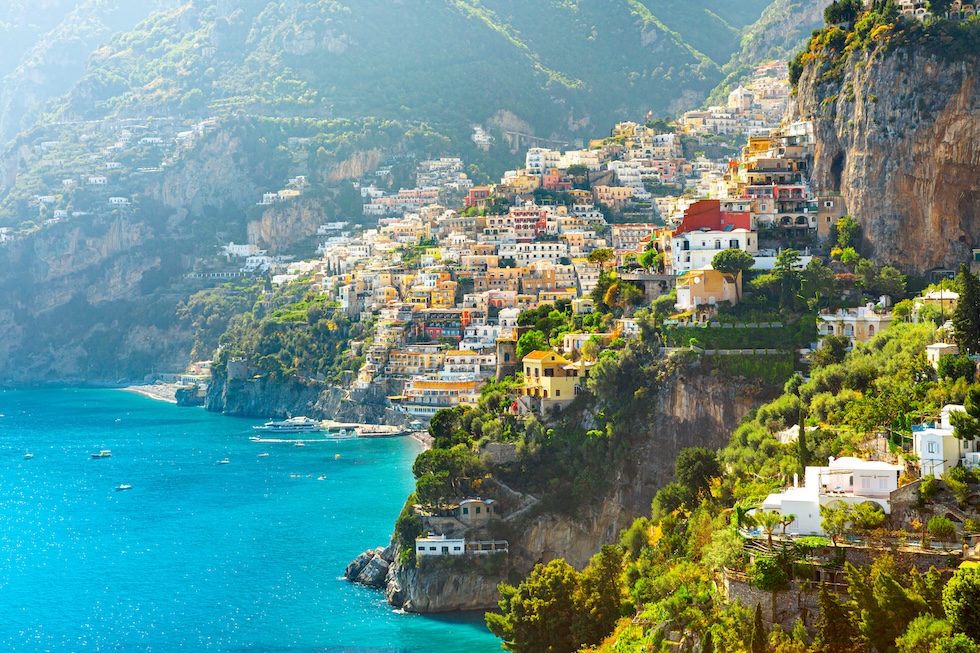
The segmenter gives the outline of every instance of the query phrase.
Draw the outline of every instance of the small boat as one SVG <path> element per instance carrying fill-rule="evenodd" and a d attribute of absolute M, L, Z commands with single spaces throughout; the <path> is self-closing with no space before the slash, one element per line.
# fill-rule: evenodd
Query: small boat
<path fill-rule="evenodd" d="M 102 450 L 98 453 L 91 454 L 92 459 L 108 458 L 112 456 L 111 450 Z"/>
<path fill-rule="evenodd" d="M 267 457 L 270 455 L 267 453 L 263 453 L 265 452 L 258 454 L 258 457 Z"/>
<path fill-rule="evenodd" d="M 292 417 L 282 421 L 270 421 L 260 426 L 253 426 L 253 430 L 269 433 L 284 433 L 288 434 L 299 433 L 312 433 L 319 432 L 322 428 L 320 422 L 303 416 L 299 417 Z"/>
<path fill-rule="evenodd" d="M 326 430 L 324 437 L 327 440 L 332 441 L 336 441 L 354 439 L 358 437 L 357 433 L 354 429 L 350 429 L 339 427 L 333 427 Z"/>
<path fill-rule="evenodd" d="M 230 464 L 230 460 L 226 458 L 218 461 L 217 460 L 217 464 L 222 465 L 226 464 Z"/>
<path fill-rule="evenodd" d="M 31 453 L 27 453 L 23 456 L 25 460 L 29 460 L 33 458 L 35 454 Z"/>
<path fill-rule="evenodd" d="M 128 484 L 121 484 L 114 489 L 117 491 L 123 491 L 132 489 L 132 486 Z"/>
<path fill-rule="evenodd" d="M 339 460 L 341 458 L 341 454 L 337 453 L 336 455 L 335 453 L 335 460 Z"/>
<path fill-rule="evenodd" d="M 301 442 L 297 442 L 293 445 L 296 447 L 304 447 L 306 446 L 305 443 Z"/>
<path fill-rule="evenodd" d="M 303 477 L 299 474 L 290 474 L 290 478 L 300 478 Z"/>
<path fill-rule="evenodd" d="M 326 480 L 326 476 L 324 475 L 322 475 L 318 477 L 317 480 L 320 481 Z"/>

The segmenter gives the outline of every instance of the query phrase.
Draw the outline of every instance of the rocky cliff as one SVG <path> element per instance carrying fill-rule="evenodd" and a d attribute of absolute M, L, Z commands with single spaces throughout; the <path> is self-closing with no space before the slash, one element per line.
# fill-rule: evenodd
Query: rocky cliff
<path fill-rule="evenodd" d="M 426 529 L 451 536 L 465 535 L 469 539 L 498 539 L 505 535 L 511 549 L 505 560 L 492 565 L 479 561 L 407 566 L 399 563 L 396 549 L 371 551 L 348 571 L 348 579 L 384 589 L 390 603 L 415 613 L 496 608 L 496 583 L 520 581 L 536 564 L 562 557 L 581 570 L 603 544 L 618 541 L 620 531 L 649 511 L 655 493 L 673 478 L 674 460 L 682 448 L 700 446 L 718 449 L 726 444 L 732 431 L 749 411 L 777 395 L 779 391 L 707 371 L 698 363 L 679 364 L 654 397 L 653 418 L 649 423 L 636 425 L 641 431 L 635 449 L 629 453 L 636 465 L 608 471 L 614 477 L 607 492 L 571 518 L 566 512 L 546 507 L 560 505 L 561 498 L 521 494 L 502 485 L 493 491 L 511 510 L 502 521 L 475 532 L 449 517 L 427 519 Z M 360 572 L 372 559 L 381 557 L 371 573 L 359 578 Z"/>
<path fill-rule="evenodd" d="M 950 57 L 924 45 L 873 42 L 878 44 L 850 55 L 836 74 L 824 58 L 814 57 L 804 67 L 790 117 L 814 122 L 815 146 L 812 180 L 817 191 L 840 191 L 848 210 L 862 224 L 864 252 L 879 262 L 894 265 L 908 272 L 921 274 L 934 268 L 953 269 L 970 258 L 972 248 L 980 248 L 980 85 L 978 79 L 979 54 Z"/>

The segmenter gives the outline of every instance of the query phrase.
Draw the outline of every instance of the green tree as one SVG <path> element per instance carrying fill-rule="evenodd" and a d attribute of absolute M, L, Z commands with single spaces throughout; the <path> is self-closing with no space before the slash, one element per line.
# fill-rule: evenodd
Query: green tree
<path fill-rule="evenodd" d="M 716 270 L 724 274 L 730 274 L 734 276 L 736 280 L 737 299 L 740 301 L 741 276 L 743 272 L 750 269 L 755 264 L 755 259 L 749 254 L 743 250 L 733 248 L 720 251 L 713 257 L 711 265 Z"/>
<path fill-rule="evenodd" d="M 967 355 L 942 355 L 938 361 L 937 372 L 939 378 L 947 378 L 951 380 L 962 378 L 972 383 L 976 375 L 976 364 Z"/>
<path fill-rule="evenodd" d="M 761 603 L 757 603 L 750 638 L 750 645 L 749 647 L 750 653 L 766 653 L 768 649 L 768 633 L 764 626 Z"/>
<path fill-rule="evenodd" d="M 610 248 L 598 248 L 589 253 L 587 257 L 588 262 L 594 265 L 601 270 L 612 260 L 615 258 L 615 252 Z"/>
<path fill-rule="evenodd" d="M 817 258 L 812 258 L 802 274 L 802 291 L 804 296 L 810 304 L 811 309 L 815 309 L 823 301 L 834 296 L 836 292 L 836 278 L 834 272 Z"/>
<path fill-rule="evenodd" d="M 943 591 L 942 605 L 947 619 L 954 630 L 965 634 L 975 641 L 980 641 L 980 569 L 961 569 L 956 572 L 946 585 Z"/>
<path fill-rule="evenodd" d="M 713 479 L 721 476 L 722 470 L 714 451 L 701 447 L 682 449 L 675 462 L 675 474 L 678 483 L 684 487 L 693 497 L 700 498 L 709 496 L 711 483 Z"/>
<path fill-rule="evenodd" d="M 912 621 L 908 626 L 903 635 L 896 640 L 898 653 L 931 653 L 933 647 L 936 642 L 949 637 L 952 633 L 952 629 L 949 623 L 930 614 L 923 614 Z"/>
<path fill-rule="evenodd" d="M 816 351 L 811 354 L 811 362 L 814 367 L 825 367 L 835 364 L 842 363 L 846 357 L 847 349 L 851 347 L 850 339 L 845 336 L 827 335 L 822 339 L 820 347 Z"/>
<path fill-rule="evenodd" d="M 895 299 L 906 296 L 906 277 L 900 271 L 893 267 L 889 266 L 885 266 L 879 271 L 873 285 L 873 288 L 876 294 L 889 296 Z"/>
<path fill-rule="evenodd" d="M 551 653 L 570 652 L 578 649 L 581 643 L 576 640 L 573 631 L 577 618 L 574 600 L 579 588 L 580 576 L 564 559 L 556 559 L 545 565 L 538 564 L 528 577 L 516 587 L 504 583 L 498 586 L 502 598 L 499 602 L 500 613 L 486 613 L 486 624 L 494 635 L 503 640 L 503 649 L 517 653 Z"/>
<path fill-rule="evenodd" d="M 937 641 L 933 647 L 930 653 L 977 653 L 978 645 L 976 641 L 970 637 L 962 633 L 957 633 L 951 637 Z"/>
<path fill-rule="evenodd" d="M 535 329 L 527 332 L 520 336 L 517 345 L 517 358 L 521 360 L 530 353 L 534 351 L 545 351 L 550 350 L 545 336 L 542 332 Z"/>
<path fill-rule="evenodd" d="M 952 4 L 952 0 L 929 0 L 928 3 L 929 9 L 936 17 L 944 17 L 949 13 Z"/>
<path fill-rule="evenodd" d="M 954 524 L 948 517 L 937 515 L 929 519 L 927 526 L 928 531 L 930 535 L 944 543 L 948 542 L 954 538 L 956 533 L 956 528 Z"/>
<path fill-rule="evenodd" d="M 980 281 L 969 269 L 965 264 L 961 264 L 957 280 L 959 288 L 959 299 L 952 318 L 955 339 L 961 353 L 972 354 L 980 353 Z"/>
<path fill-rule="evenodd" d="M 826 584 L 821 583 L 818 599 L 820 618 L 816 626 L 816 634 L 811 649 L 812 653 L 861 653 L 864 648 L 864 643 L 857 626 L 857 622 L 852 612 L 842 603 L 834 592 Z"/>
<path fill-rule="evenodd" d="M 612 545 L 603 545 L 599 553 L 591 559 L 587 568 L 580 576 L 579 590 L 575 597 L 577 617 L 573 631 L 573 636 L 580 646 L 598 644 L 613 631 L 617 621 L 621 616 L 621 610 L 627 595 L 623 578 L 623 552 L 619 547 Z"/>
<path fill-rule="evenodd" d="M 953 427 L 955 436 L 961 440 L 972 441 L 980 436 L 980 383 L 969 386 L 963 403 L 964 411 L 951 411 L 950 416 L 950 421 Z"/>
<path fill-rule="evenodd" d="M 836 243 L 839 248 L 844 249 L 857 247 L 859 240 L 860 224 L 853 218 L 849 214 L 838 219 L 836 223 Z"/>
<path fill-rule="evenodd" d="M 885 518 L 885 514 L 882 509 L 877 503 L 871 502 L 864 502 L 854 506 L 851 515 L 851 519 L 855 528 L 862 531 L 871 531 L 881 526 Z"/>
<path fill-rule="evenodd" d="M 820 506 L 821 519 L 821 530 L 829 536 L 836 547 L 837 539 L 846 533 L 851 522 L 852 514 L 852 508 L 846 504 L 842 504 L 837 506 Z"/>

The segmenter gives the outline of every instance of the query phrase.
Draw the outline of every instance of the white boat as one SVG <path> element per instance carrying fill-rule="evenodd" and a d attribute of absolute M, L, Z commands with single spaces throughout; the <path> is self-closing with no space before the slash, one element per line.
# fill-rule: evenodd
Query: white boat
<path fill-rule="evenodd" d="M 121 484 L 115 488 L 117 492 L 118 491 L 122 491 L 132 489 L 132 486 L 127 484 Z"/>
<path fill-rule="evenodd" d="M 259 454 L 258 453 L 258 457 L 268 457 L 269 455 L 270 454 L 264 452 Z"/>
<path fill-rule="evenodd" d="M 340 427 L 333 427 L 327 429 L 324 435 L 325 439 L 330 441 L 349 440 L 358 437 L 356 430 L 352 428 L 351 429 Z"/>
<path fill-rule="evenodd" d="M 306 446 L 304 442 L 300 441 L 299 441 L 294 444 L 295 447 L 304 447 Z"/>
<path fill-rule="evenodd" d="M 254 426 L 253 429 L 265 433 L 279 433 L 283 434 L 302 433 L 313 433 L 321 431 L 322 427 L 320 422 L 306 417 L 293 417 L 280 421 L 270 421 L 260 426 Z"/>
<path fill-rule="evenodd" d="M 98 453 L 91 454 L 91 457 L 95 459 L 106 458 L 112 457 L 111 450 L 102 450 Z"/>
<path fill-rule="evenodd" d="M 31 459 L 35 456 L 34 455 L 33 453 L 27 453 L 24 455 L 24 459 L 27 460 Z"/>
<path fill-rule="evenodd" d="M 230 460 L 226 458 L 218 461 L 217 460 L 217 464 L 222 465 L 226 464 L 230 464 Z"/>

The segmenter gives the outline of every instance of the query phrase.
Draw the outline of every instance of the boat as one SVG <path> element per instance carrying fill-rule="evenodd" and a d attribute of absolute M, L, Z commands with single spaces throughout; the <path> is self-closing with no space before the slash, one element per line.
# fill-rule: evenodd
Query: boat
<path fill-rule="evenodd" d="M 27 460 L 31 459 L 35 456 L 34 455 L 33 453 L 27 453 L 24 455 L 24 459 Z"/>
<path fill-rule="evenodd" d="M 258 454 L 258 457 L 267 457 L 270 455 L 267 453 L 263 453 L 265 452 Z"/>
<path fill-rule="evenodd" d="M 294 445 L 296 447 L 304 447 L 306 446 L 304 442 L 300 441 L 296 441 Z"/>
<path fill-rule="evenodd" d="M 218 461 L 217 460 L 217 464 L 222 465 L 226 464 L 230 464 L 230 460 L 226 458 Z"/>
<path fill-rule="evenodd" d="M 112 457 L 111 450 L 102 450 L 98 453 L 94 453 L 90 456 L 95 459 L 103 458 L 107 458 Z"/>
<path fill-rule="evenodd" d="M 300 417 L 292 417 L 282 421 L 270 421 L 260 426 L 253 426 L 253 429 L 265 433 L 314 433 L 322 430 L 321 422 L 302 416 Z"/>
<path fill-rule="evenodd" d="M 358 437 L 357 431 L 352 428 L 350 429 L 342 427 L 331 427 L 325 431 L 324 436 L 326 440 L 334 441 L 354 439 L 354 438 Z"/>
<path fill-rule="evenodd" d="M 127 484 L 121 484 L 114 489 L 117 491 L 122 491 L 132 489 L 132 486 Z"/>
<path fill-rule="evenodd" d="M 324 475 L 322 475 L 318 477 L 317 480 L 320 481 L 326 480 L 326 476 Z"/>

